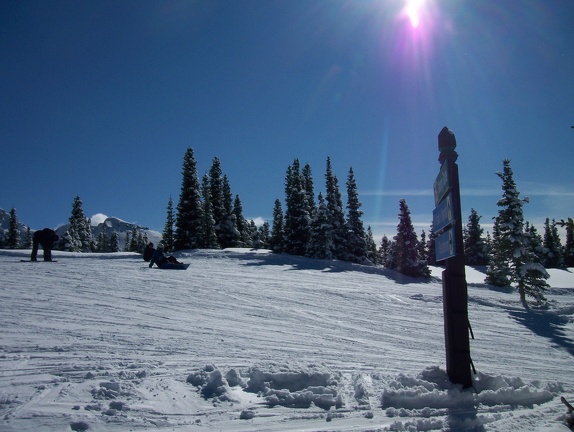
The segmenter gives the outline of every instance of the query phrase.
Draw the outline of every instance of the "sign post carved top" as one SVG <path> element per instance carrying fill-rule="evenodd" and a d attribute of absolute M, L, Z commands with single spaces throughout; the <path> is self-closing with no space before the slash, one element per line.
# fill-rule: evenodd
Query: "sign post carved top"
<path fill-rule="evenodd" d="M 468 330 L 468 299 L 465 266 L 458 167 L 456 163 L 458 156 L 456 150 L 456 139 L 454 133 L 445 126 L 438 135 L 439 161 L 442 166 L 434 184 L 435 206 L 433 213 L 433 231 L 438 235 L 435 240 L 436 261 L 446 261 L 446 267 L 442 274 L 446 359 L 447 371 L 450 381 L 456 384 L 460 384 L 465 388 L 472 387 L 472 381 L 470 371 L 471 363 Z"/>

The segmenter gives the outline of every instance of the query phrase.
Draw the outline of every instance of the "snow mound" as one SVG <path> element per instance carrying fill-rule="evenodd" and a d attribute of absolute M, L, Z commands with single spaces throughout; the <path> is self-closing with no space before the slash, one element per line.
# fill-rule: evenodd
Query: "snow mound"
<path fill-rule="evenodd" d="M 296 408 L 308 408 L 313 405 L 328 410 L 332 407 L 340 408 L 343 404 L 342 397 L 337 393 L 338 381 L 327 371 L 312 369 L 292 369 L 288 366 L 276 368 L 272 366 L 269 371 L 259 367 L 252 367 L 243 374 L 235 369 L 230 370 L 224 374 L 213 365 L 207 365 L 202 369 L 187 376 L 187 382 L 197 387 L 204 398 L 216 398 L 221 401 L 232 401 L 231 388 L 239 386 L 246 392 L 255 393 L 264 398 L 265 404 L 271 407 L 276 406 L 282 406 Z"/>

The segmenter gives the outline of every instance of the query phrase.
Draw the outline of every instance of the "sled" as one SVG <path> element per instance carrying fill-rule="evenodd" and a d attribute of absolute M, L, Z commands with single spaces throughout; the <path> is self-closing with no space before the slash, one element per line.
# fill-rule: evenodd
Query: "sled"
<path fill-rule="evenodd" d="M 168 263 L 170 262 L 162 264 L 158 267 L 161 269 L 181 270 L 186 270 L 189 266 L 191 264 L 187 263 Z"/>
<path fill-rule="evenodd" d="M 25 260 L 23 259 L 19 261 L 22 262 L 57 262 L 57 260 L 44 261 L 43 259 L 38 260 L 34 261 L 27 259 L 29 260 Z"/>

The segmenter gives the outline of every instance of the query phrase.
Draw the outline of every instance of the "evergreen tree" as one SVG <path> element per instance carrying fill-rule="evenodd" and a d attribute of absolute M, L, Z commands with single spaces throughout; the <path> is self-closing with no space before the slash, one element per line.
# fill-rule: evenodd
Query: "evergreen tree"
<path fill-rule="evenodd" d="M 528 245 L 530 251 L 534 254 L 536 262 L 542 263 L 544 258 L 544 250 L 542 237 L 538 233 L 536 228 L 528 222 L 525 222 L 525 226 L 524 231 L 526 235 L 528 235 L 529 240 Z"/>
<path fill-rule="evenodd" d="M 175 246 L 175 235 L 174 230 L 175 218 L 173 208 L 173 201 L 170 195 L 167 206 L 166 222 L 165 223 L 162 235 L 162 241 L 165 251 L 170 252 L 174 250 Z"/>
<path fill-rule="evenodd" d="M 25 237 L 24 244 L 21 246 L 25 249 L 29 249 L 32 247 L 33 239 L 33 238 L 30 227 L 27 227 Z"/>
<path fill-rule="evenodd" d="M 260 249 L 261 247 L 260 232 L 257 227 L 254 221 L 252 220 L 248 222 L 248 229 L 250 236 L 250 243 L 247 244 L 247 247 L 250 247 L 254 249 Z"/>
<path fill-rule="evenodd" d="M 226 228 L 229 217 L 231 210 L 227 211 L 224 201 L 223 180 L 223 175 L 219 159 L 216 157 L 213 159 L 209 174 L 211 204 L 218 243 L 223 249 L 230 246 Z"/>
<path fill-rule="evenodd" d="M 515 283 L 519 293 L 521 302 L 526 306 L 526 295 L 530 296 L 539 302 L 544 300 L 543 292 L 548 286 L 546 280 L 549 276 L 543 266 L 536 262 L 536 257 L 530 249 L 529 238 L 524 231 L 523 200 L 519 198 L 519 193 L 513 178 L 513 174 L 508 158 L 503 163 L 503 172 L 496 173 L 502 180 L 503 197 L 496 203 L 500 208 L 499 213 L 495 220 L 492 258 L 487 269 L 486 283 L 502 282 L 506 279 L 511 283 Z"/>
<path fill-rule="evenodd" d="M 367 243 L 363 223 L 361 219 L 363 213 L 360 209 L 361 203 L 359 200 L 357 187 L 353 169 L 350 168 L 347 179 L 347 215 L 346 226 L 347 236 L 346 249 L 348 256 L 348 260 L 355 262 L 360 262 L 364 261 L 367 255 Z"/>
<path fill-rule="evenodd" d="M 564 262 L 566 267 L 574 267 L 574 221 L 571 217 L 567 221 L 561 220 L 558 224 L 566 229 L 566 240 L 564 250 Z"/>
<path fill-rule="evenodd" d="M 96 243 L 96 250 L 99 252 L 103 253 L 108 252 L 108 241 L 106 233 L 106 227 L 104 223 L 102 227 L 102 228 L 97 238 Z"/>
<path fill-rule="evenodd" d="M 417 248 L 417 252 L 420 260 L 425 261 L 423 262 L 428 263 L 428 252 L 427 245 L 426 234 L 424 230 L 422 230 L 421 235 L 420 241 L 418 243 Z"/>
<path fill-rule="evenodd" d="M 269 222 L 265 221 L 258 229 L 259 233 L 260 247 L 263 249 L 267 249 L 269 248 L 270 240 L 270 227 Z"/>
<path fill-rule="evenodd" d="M 314 196 L 314 184 L 310 165 L 307 163 L 303 168 L 301 173 L 302 177 L 302 185 L 305 192 L 306 200 L 307 204 L 306 208 L 308 213 L 311 218 L 316 207 Z"/>
<path fill-rule="evenodd" d="M 284 224 L 283 212 L 280 199 L 276 199 L 274 204 L 273 217 L 272 227 L 271 234 L 269 241 L 269 247 L 273 252 L 278 253 L 282 253 L 284 250 L 285 235 Z"/>
<path fill-rule="evenodd" d="M 16 213 L 16 209 L 12 207 L 9 213 L 9 227 L 8 229 L 6 245 L 8 249 L 18 249 L 20 246 L 20 234 L 18 226 L 18 221 Z"/>
<path fill-rule="evenodd" d="M 202 179 L 202 188 L 203 210 L 203 219 L 202 223 L 203 227 L 204 237 L 201 247 L 208 249 L 219 249 L 219 245 L 215 228 L 215 221 L 213 215 L 211 192 L 209 181 L 209 177 L 205 174 Z"/>
<path fill-rule="evenodd" d="M 430 270 L 425 262 L 420 259 L 417 252 L 418 239 L 411 220 L 409 208 L 404 199 L 400 199 L 400 204 L 399 223 L 397 227 L 397 234 L 394 238 L 395 242 L 395 269 L 400 273 L 413 277 L 426 277 L 430 276 Z"/>
<path fill-rule="evenodd" d="M 131 243 L 130 232 L 128 231 L 126 231 L 124 247 L 124 252 L 129 252 Z"/>
<path fill-rule="evenodd" d="M 548 217 L 545 221 L 545 229 L 543 241 L 544 254 L 542 262 L 545 268 L 563 268 L 563 254 L 562 247 L 558 233 L 556 222 L 554 219 L 551 224 Z"/>
<path fill-rule="evenodd" d="M 429 237 L 427 243 L 427 257 L 426 261 L 428 265 L 436 266 L 437 265 L 436 258 L 436 252 L 435 241 L 437 236 L 434 230 L 433 224 L 431 222 L 429 233 Z"/>
<path fill-rule="evenodd" d="M 310 225 L 310 215 L 307 207 L 308 203 L 307 194 L 303 184 L 299 161 L 295 159 L 292 165 L 288 167 L 285 185 L 286 202 L 285 225 L 285 236 L 284 251 L 290 254 L 297 255 L 305 255 L 311 234 Z"/>
<path fill-rule="evenodd" d="M 203 241 L 203 229 L 202 225 L 203 215 L 199 182 L 193 149 L 190 146 L 185 152 L 182 173 L 182 183 L 178 206 L 177 207 L 177 215 L 175 223 L 176 227 L 174 242 L 174 249 L 178 250 L 199 248 Z"/>
<path fill-rule="evenodd" d="M 138 233 L 135 227 L 133 227 L 131 233 L 130 237 L 129 252 L 137 252 L 138 250 L 138 243 L 139 245 L 138 237 Z"/>
<path fill-rule="evenodd" d="M 69 219 L 69 228 L 63 236 L 60 242 L 60 248 L 66 250 L 77 252 L 91 252 L 95 250 L 95 244 L 92 233 L 90 219 L 86 218 L 83 209 L 83 204 L 79 196 L 76 196 L 73 201 L 71 215 Z"/>
<path fill-rule="evenodd" d="M 108 248 L 109 248 L 109 252 L 117 252 L 120 250 L 119 245 L 119 241 L 117 232 L 114 230 L 112 233 L 109 243 Z"/>
<path fill-rule="evenodd" d="M 481 218 L 473 207 L 469 217 L 469 221 L 466 226 L 464 244 L 465 264 L 470 265 L 482 266 L 488 264 L 488 258 L 485 245 L 482 239 L 483 230 L 480 226 L 480 220 Z"/>
<path fill-rule="evenodd" d="M 511 285 L 512 275 L 512 270 L 507 262 L 508 256 L 508 251 L 505 250 L 503 233 L 500 226 L 502 221 L 498 218 L 494 218 L 493 230 L 491 242 L 491 251 L 489 255 L 489 259 L 486 274 L 485 282 L 492 285 L 500 287 L 506 287 Z"/>
<path fill-rule="evenodd" d="M 379 250 L 380 261 L 383 266 L 387 268 L 392 269 L 396 268 L 394 261 L 394 242 L 388 238 L 385 234 L 382 238 L 381 243 Z"/>
<path fill-rule="evenodd" d="M 366 258 L 374 264 L 379 264 L 379 257 L 376 244 L 373 235 L 372 230 L 370 224 L 367 229 L 366 238 Z"/>
<path fill-rule="evenodd" d="M 224 174 L 222 181 L 222 187 L 223 207 L 224 213 L 223 218 L 219 225 L 216 226 L 216 231 L 218 234 L 218 240 L 222 248 L 235 247 L 240 247 L 240 233 L 237 226 L 238 223 L 237 218 L 233 210 L 233 199 L 230 184 L 227 176 Z"/>
<path fill-rule="evenodd" d="M 311 223 L 311 234 L 307 249 L 306 255 L 312 258 L 323 259 L 333 259 L 333 244 L 332 233 L 329 222 L 329 213 L 323 197 L 321 193 L 319 193 L 318 198 L 319 203 Z"/>
<path fill-rule="evenodd" d="M 236 195 L 233 206 L 233 213 L 235 217 L 237 229 L 239 233 L 239 237 L 237 243 L 237 247 L 249 247 L 251 244 L 253 239 L 252 238 L 253 230 L 251 229 L 255 226 L 254 222 L 252 225 L 244 218 L 243 213 L 242 204 L 239 195 Z"/>
<path fill-rule="evenodd" d="M 344 259 L 347 257 L 346 246 L 348 241 L 344 214 L 342 200 L 337 177 L 333 174 L 332 170 L 330 157 L 327 158 L 325 175 L 326 183 L 326 194 L 325 198 L 329 216 L 329 225 L 331 226 L 333 242 L 332 243 L 332 255 L 337 259 Z"/>

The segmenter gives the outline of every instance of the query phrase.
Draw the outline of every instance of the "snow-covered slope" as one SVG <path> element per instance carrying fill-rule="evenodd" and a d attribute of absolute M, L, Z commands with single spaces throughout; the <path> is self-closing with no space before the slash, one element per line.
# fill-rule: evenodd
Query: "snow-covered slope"
<path fill-rule="evenodd" d="M 468 269 L 469 313 L 476 340 L 471 341 L 471 354 L 478 372 L 474 379 L 474 389 L 463 391 L 446 380 L 440 269 L 433 269 L 434 279 L 425 283 L 379 268 L 243 250 L 180 252 L 177 258 L 192 265 L 185 272 L 150 269 L 137 254 L 77 254 L 54 251 L 57 263 L 21 263 L 27 252 L 1 250 L 0 259 L 0 430 L 9 432 L 74 430 L 111 431 L 163 430 L 168 431 L 346 431 L 411 430 L 526 431 L 568 431 L 562 422 L 566 413 L 559 396 L 574 400 L 574 319 L 574 277 L 571 271 L 552 271 L 549 309 L 525 311 L 514 292 L 485 287 L 480 269 Z"/>

